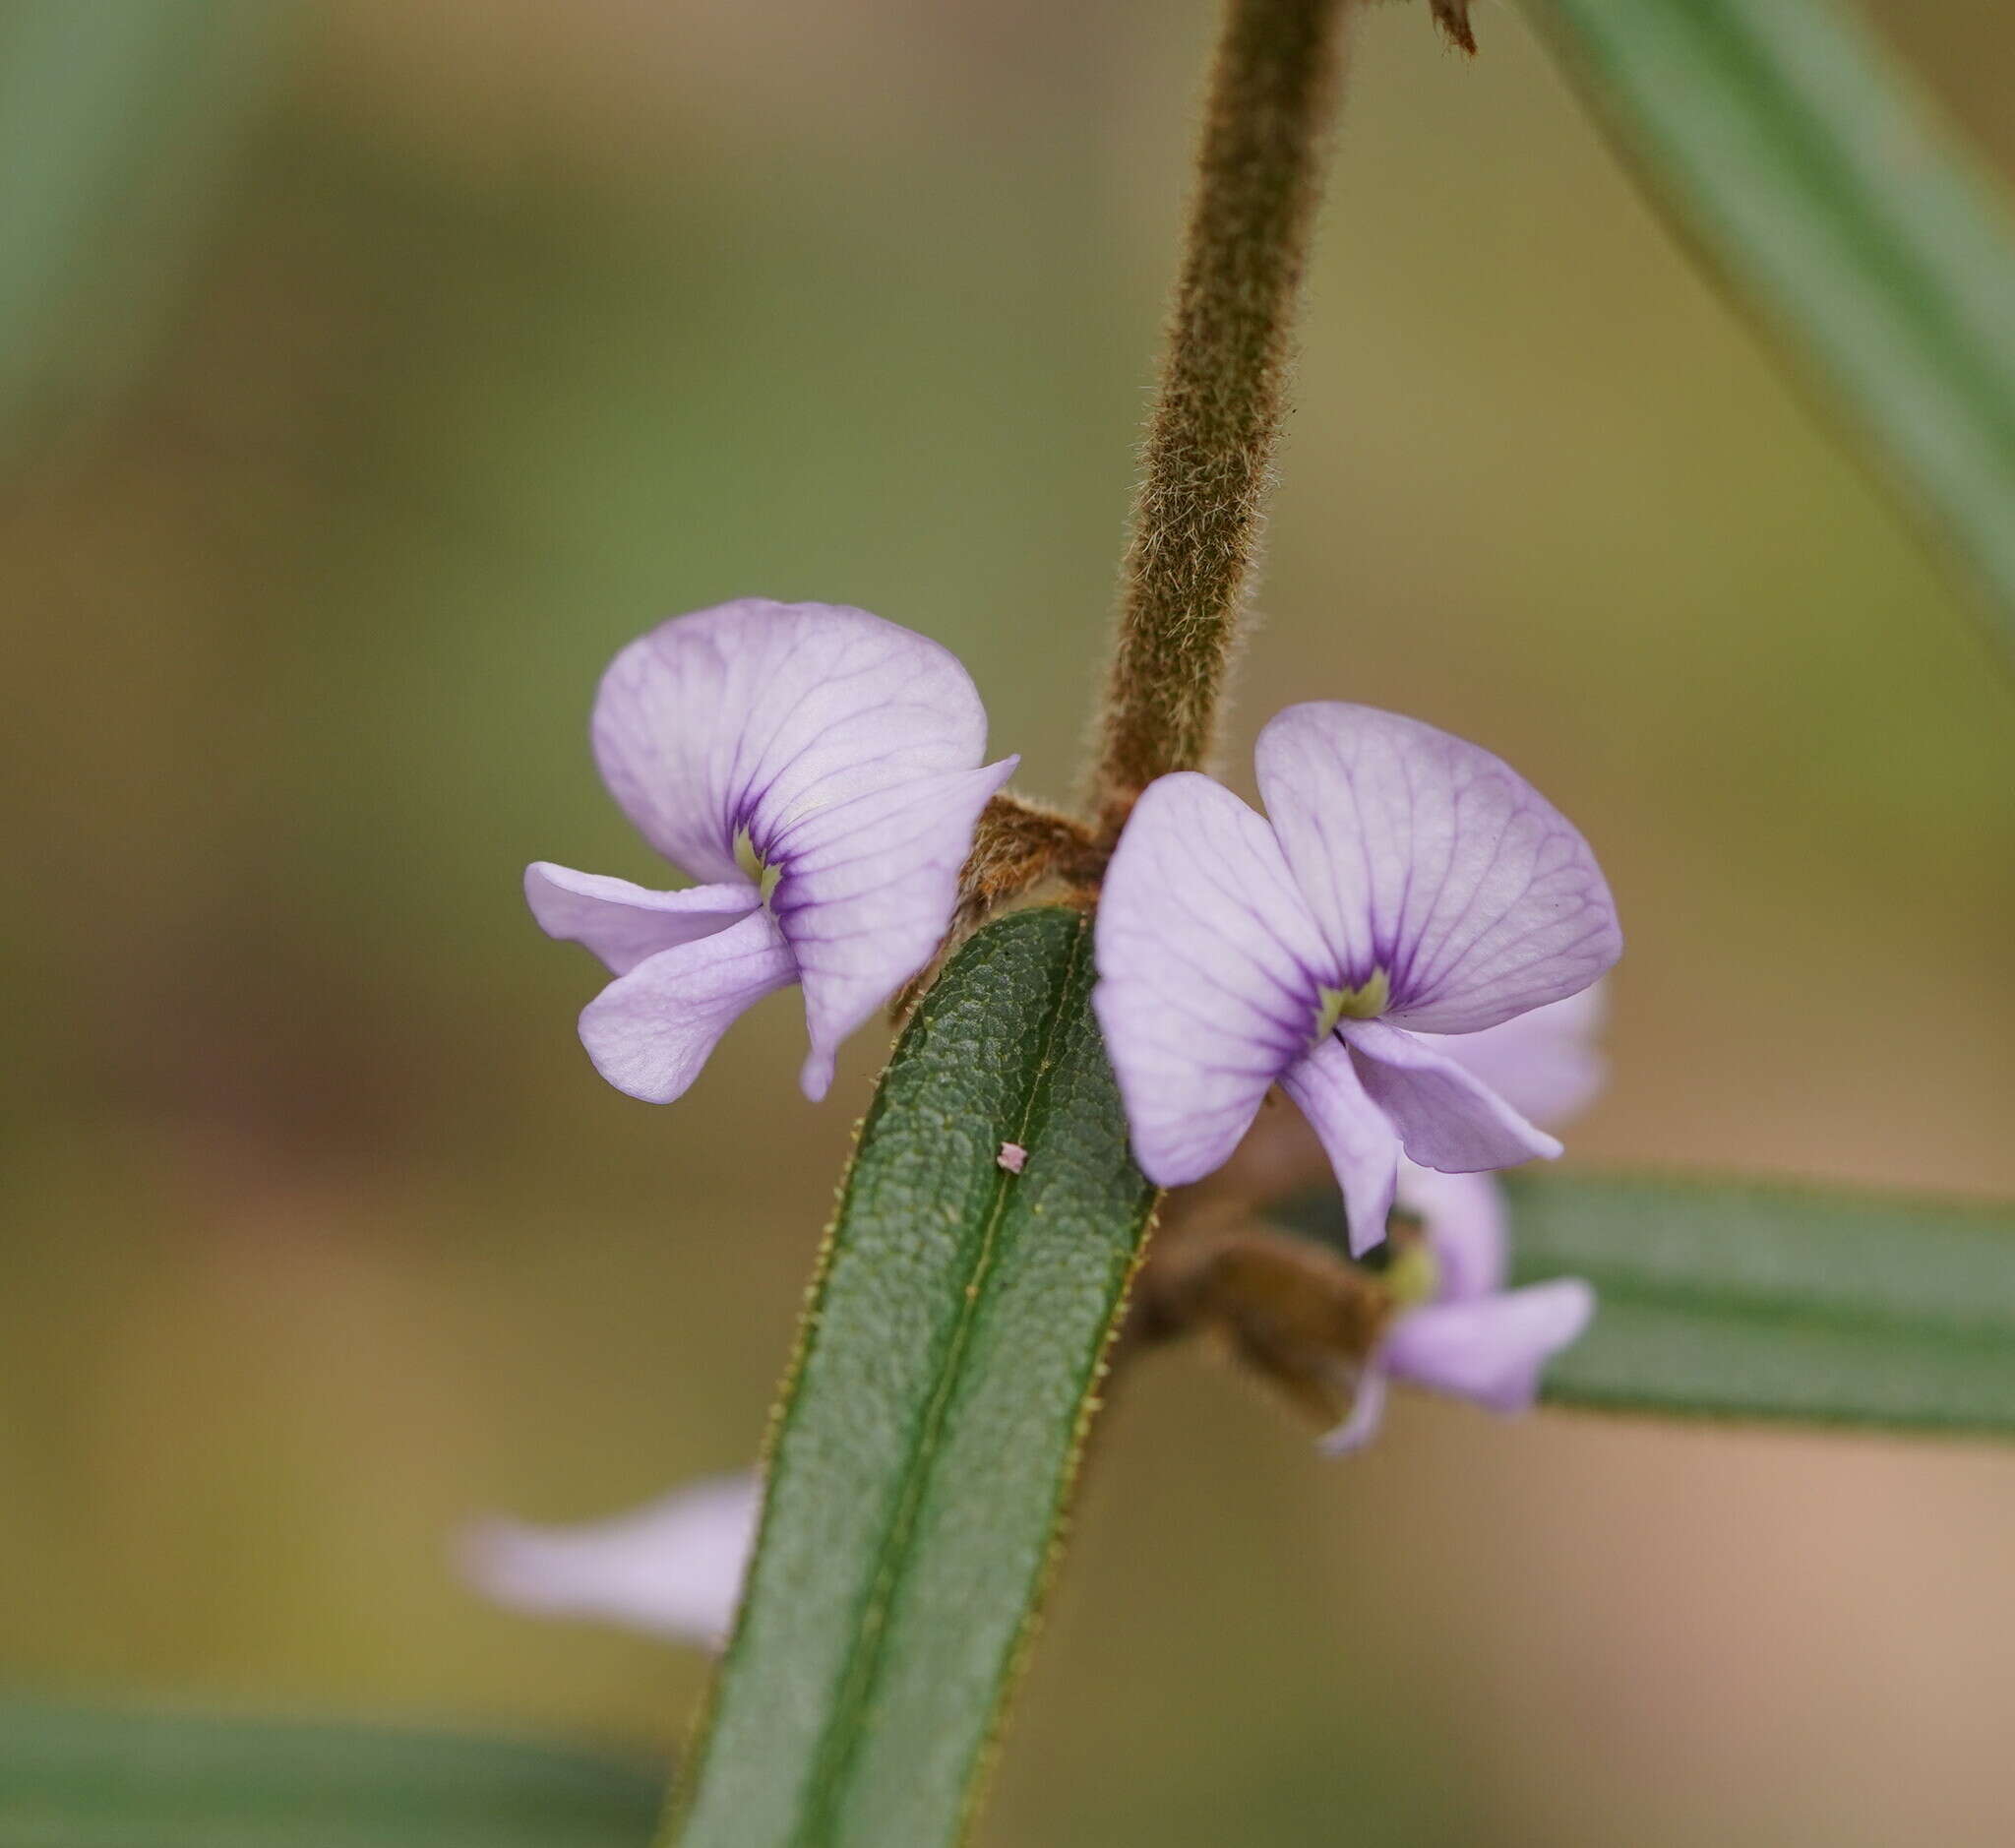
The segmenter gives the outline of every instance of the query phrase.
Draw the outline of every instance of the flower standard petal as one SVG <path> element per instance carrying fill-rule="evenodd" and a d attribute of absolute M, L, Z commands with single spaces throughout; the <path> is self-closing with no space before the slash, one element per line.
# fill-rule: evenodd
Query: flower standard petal
<path fill-rule="evenodd" d="M 985 713 L 971 679 L 950 651 L 910 630 L 851 607 L 744 599 L 667 621 L 618 654 L 600 684 L 591 729 L 597 762 L 610 790 L 641 832 L 666 857 L 703 880 L 723 881 L 737 876 L 736 838 L 745 830 L 765 861 L 768 837 L 808 813 L 916 777 L 977 767 L 985 742 Z"/>
<path fill-rule="evenodd" d="M 1351 988 L 1363 987 L 1382 971 L 1390 985 L 1390 1017 L 1425 1031 L 1469 1033 L 1583 989 L 1616 960 L 1621 948 L 1613 900 L 1587 842 L 1539 793 L 1493 754 L 1417 720 L 1348 704 L 1313 703 L 1287 708 L 1263 729 L 1254 754 L 1258 780 L 1285 856 Z"/>
<path fill-rule="evenodd" d="M 536 920 L 550 937 L 583 944 L 618 976 L 657 953 L 723 930 L 744 917 L 761 902 L 757 889 L 743 881 L 668 893 L 650 890 L 617 878 L 581 873 L 541 861 L 526 868 L 524 893 Z"/>
<path fill-rule="evenodd" d="M 609 984 L 580 1016 L 580 1038 L 599 1073 L 620 1090 L 645 1101 L 670 1102 L 689 1087 L 724 1030 L 754 1002 L 796 979 L 795 961 L 768 910 L 760 906 L 729 928 L 651 955 Z"/>
<path fill-rule="evenodd" d="M 747 599 L 668 621 L 621 652 L 604 677 L 591 726 L 596 755 L 607 784 L 638 828 L 671 860 L 713 880 L 752 879 L 776 919 L 805 989 L 811 1050 L 801 1081 L 815 1100 L 829 1087 L 836 1045 L 929 961 L 952 920 L 958 879 L 980 811 L 1015 767 L 1015 759 L 981 767 L 986 718 L 975 688 L 953 655 L 928 639 L 852 607 Z"/>
<path fill-rule="evenodd" d="M 1266 823 L 1230 792 L 1200 773 L 1183 772 L 1157 779 L 1137 802 L 1107 872 L 1096 924 L 1095 951 L 1099 980 L 1092 999 L 1126 1108 L 1135 1155 L 1147 1177 L 1165 1187 L 1196 1180 L 1222 1164 L 1250 1126 L 1271 1084 L 1308 1050 L 1319 1022 L 1322 987 L 1332 979 L 1325 950 Z"/>
<path fill-rule="evenodd" d="M 1595 1291 L 1580 1278 L 1561 1278 L 1469 1301 L 1427 1304 L 1396 1319 L 1377 1357 L 1395 1378 L 1466 1398 L 1504 1414 L 1529 1409 L 1536 1397 L 1540 1374 L 1547 1359 L 1582 1334 L 1595 1311 Z"/>
<path fill-rule="evenodd" d="M 1328 1036 L 1283 1075 L 1282 1087 L 1311 1123 L 1328 1155 L 1344 1199 L 1352 1257 L 1363 1257 L 1385 1238 L 1400 1157 L 1400 1139 L 1386 1113 L 1371 1098 L 1343 1041 Z"/>
<path fill-rule="evenodd" d="M 815 1101 L 826 1094 L 837 1045 L 930 961 L 946 931 L 979 813 L 1019 762 L 1011 757 L 991 766 L 922 776 L 807 812 L 772 835 L 767 850 L 781 870 L 770 904 L 803 981 L 811 1051 L 802 1075 L 804 1090 Z"/>
<path fill-rule="evenodd" d="M 1459 1173 L 1509 1167 L 1535 1157 L 1556 1158 L 1562 1150 L 1557 1139 L 1535 1128 L 1453 1058 L 1384 1020 L 1344 1021 L 1339 1028 L 1367 1092 L 1394 1124 L 1409 1157 L 1424 1166 Z"/>
<path fill-rule="evenodd" d="M 476 1523 L 460 1538 L 457 1549 L 461 1571 L 477 1588 L 502 1605 L 539 1614 L 594 1618 L 654 1634 L 718 1647 L 732 1627 L 760 1517 L 761 1484 L 752 1473 L 695 1483 L 628 1514 L 580 1526 L 542 1527 L 499 1519 Z"/>

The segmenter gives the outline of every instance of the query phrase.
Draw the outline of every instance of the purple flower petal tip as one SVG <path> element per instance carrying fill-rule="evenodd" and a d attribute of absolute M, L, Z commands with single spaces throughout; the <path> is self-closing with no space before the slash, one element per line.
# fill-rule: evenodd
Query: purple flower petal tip
<path fill-rule="evenodd" d="M 523 884 L 527 902 L 542 930 L 556 939 L 579 942 L 598 955 L 615 975 L 625 974 L 651 955 L 726 929 L 758 906 L 758 893 L 744 881 L 674 892 L 652 891 L 620 879 L 581 873 L 540 861 L 527 867 Z"/>
<path fill-rule="evenodd" d="M 801 1089 L 806 1098 L 813 1103 L 823 1102 L 828 1093 L 835 1075 L 836 1063 L 834 1055 L 828 1051 L 814 1051 L 807 1056 L 801 1068 L 800 1077 Z"/>
<path fill-rule="evenodd" d="M 1469 1073 L 1524 1118 L 1552 1129 L 1574 1119 L 1595 1100 L 1607 1077 L 1607 1062 L 1597 1041 L 1607 1011 L 1607 982 L 1599 981 L 1575 994 L 1475 1033 L 1456 1036 L 1418 1034 L 1414 1037 L 1459 1061 Z"/>
<path fill-rule="evenodd" d="M 686 946 L 654 955 L 609 984 L 580 1016 L 580 1039 L 597 1071 L 615 1087 L 645 1102 L 666 1103 L 684 1093 L 728 1026 L 754 1002 L 795 980 L 795 965 L 773 918 L 759 905 L 734 926 Z"/>
<path fill-rule="evenodd" d="M 1534 1403 L 1545 1362 L 1585 1332 L 1597 1304 L 1593 1288 L 1581 1278 L 1561 1278 L 1471 1301 L 1432 1303 L 1398 1317 L 1381 1350 L 1380 1361 L 1398 1379 L 1471 1400 L 1502 1415 L 1525 1411 Z"/>
<path fill-rule="evenodd" d="M 815 1100 L 830 1086 L 835 1047 L 930 961 L 947 930 L 979 813 L 1016 767 L 1013 757 L 984 766 L 985 713 L 967 673 L 941 645 L 856 608 L 745 599 L 665 622 L 619 653 L 600 684 L 591 728 L 596 759 L 612 794 L 644 837 L 674 864 L 709 883 L 670 893 L 538 862 L 526 874 L 526 897 L 541 928 L 593 950 L 618 979 L 582 1014 L 581 1036 L 599 1072 L 631 1095 L 665 1102 L 687 1088 L 726 1025 L 757 998 L 792 981 L 803 985 L 811 1049 L 801 1082 Z"/>
<path fill-rule="evenodd" d="M 657 1635 L 717 1648 L 732 1627 L 760 1517 L 762 1487 L 754 1475 L 737 1475 L 695 1483 L 629 1514 L 576 1527 L 540 1527 L 497 1517 L 470 1524 L 455 1543 L 458 1568 L 465 1580 L 500 1605 L 538 1615 L 592 1619 Z"/>
<path fill-rule="evenodd" d="M 1327 1455 L 1348 1454 L 1369 1445 L 1382 1426 L 1387 1396 L 1387 1382 L 1382 1372 L 1373 1367 L 1364 1374 L 1350 1411 L 1345 1420 L 1318 1440 L 1318 1448 Z"/>

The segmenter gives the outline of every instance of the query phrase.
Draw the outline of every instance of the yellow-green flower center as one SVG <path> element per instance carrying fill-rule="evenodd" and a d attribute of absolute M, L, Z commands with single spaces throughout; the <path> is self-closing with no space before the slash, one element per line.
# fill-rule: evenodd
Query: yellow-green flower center
<path fill-rule="evenodd" d="M 761 899 L 766 906 L 780 876 L 780 867 L 767 865 L 760 858 L 748 828 L 737 831 L 734 843 L 736 864 L 749 880 L 758 886 Z"/>
<path fill-rule="evenodd" d="M 1373 1019 L 1383 1014 L 1390 1001 L 1390 982 L 1385 970 L 1377 967 L 1367 981 L 1355 988 L 1324 988 L 1319 989 L 1320 1009 L 1315 1038 L 1318 1042 L 1329 1035 L 1343 1019 Z"/>
<path fill-rule="evenodd" d="M 1397 1308 L 1401 1310 L 1435 1301 L 1442 1286 L 1439 1264 L 1429 1242 L 1425 1237 L 1416 1236 L 1402 1241 L 1395 1236 L 1392 1259 L 1380 1274 L 1380 1280 L 1390 1293 Z"/>

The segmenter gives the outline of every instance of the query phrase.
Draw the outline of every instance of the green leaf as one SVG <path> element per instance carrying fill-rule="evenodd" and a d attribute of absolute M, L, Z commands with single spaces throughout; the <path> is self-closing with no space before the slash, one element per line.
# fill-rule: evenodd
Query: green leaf
<path fill-rule="evenodd" d="M 1549 1403 L 1678 1416 L 1778 1421 L 2015 1437 L 2015 1206 L 1978 1207 L 1779 1184 L 1520 1172 L 1501 1179 L 1510 1206 L 1514 1283 L 1577 1274 L 1595 1285 L 1600 1305 L 1590 1331 L 1548 1365 L 1542 1395 Z M 1280 1221 L 1343 1250 L 1344 1214 L 1333 1192 L 1295 1201 Z"/>
<path fill-rule="evenodd" d="M 102 409 L 144 359 L 228 182 L 231 158 L 271 87 L 275 52 L 297 9 L 281 0 L 118 0 L 118 4 L 81 5 L 75 0 L 17 0 L 0 10 L 0 462 Z"/>
<path fill-rule="evenodd" d="M 662 1777 L 646 1766 L 506 1738 L 208 1716 L 183 1712 L 116 1712 L 0 1700 L 0 1842 L 20 1848 L 644 1848 L 661 1799 Z"/>
<path fill-rule="evenodd" d="M 1707 265 L 1786 342 L 1824 391 L 1851 415 L 1891 486 L 1971 568 L 1992 597 L 2000 641 L 2015 648 L 2015 234 L 2001 202 L 1864 28 L 1827 0 L 1530 0 L 1529 9 L 1623 153 Z"/>
<path fill-rule="evenodd" d="M 1128 1156 L 1125 1121 L 1087 1001 L 1091 982 L 1089 919 L 1055 906 L 1013 914 L 989 926 L 956 955 L 902 1036 L 862 1133 L 779 1417 L 762 1534 L 739 1626 L 721 1667 L 692 1789 L 682 1794 L 684 1848 L 925 1848 L 960 1837 L 1044 1586 L 1107 1345 L 1148 1225 L 1153 1194 Z M 1005 1141 L 1027 1149 L 1024 1172 L 1011 1176 L 997 1160 Z"/>
<path fill-rule="evenodd" d="M 1589 1333 L 1551 1364 L 1544 1392 L 1554 1402 L 1679 1414 L 1785 1420 L 2015 1436 L 2015 1213 L 1789 1187 L 1521 1174 L 1506 1181 L 1513 1206 L 1515 1267 L 1519 1280 L 1571 1272 L 1595 1283 L 1601 1306 Z"/>

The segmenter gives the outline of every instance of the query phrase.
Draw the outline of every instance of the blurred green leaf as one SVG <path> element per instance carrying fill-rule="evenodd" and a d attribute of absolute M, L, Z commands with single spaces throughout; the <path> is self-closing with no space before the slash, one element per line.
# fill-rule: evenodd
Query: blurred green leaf
<path fill-rule="evenodd" d="M 1549 1364 L 1542 1394 L 1549 1402 L 1682 1416 L 1781 1421 L 2015 1437 L 2015 1206 L 1976 1207 L 1777 1184 L 1671 1178 L 1557 1175 L 1525 1170 L 1502 1178 L 1511 1207 L 1514 1281 L 1578 1274 L 1596 1286 L 1600 1307 L 1589 1332 Z M 1345 1223 L 1336 1195 L 1325 1191 L 1294 1202 L 1281 1221 L 1342 1249 Z"/>
<path fill-rule="evenodd" d="M 10 1848 L 643 1848 L 661 1798 L 662 1778 L 646 1766 L 506 1738 L 162 1712 L 120 1712 L 0 1701 L 0 1840 Z"/>
<path fill-rule="evenodd" d="M 1108 1340 L 1145 1230 L 1153 1194 L 1130 1161 L 1117 1093 L 1087 1003 L 1092 976 L 1088 918 L 1056 906 L 1009 915 L 981 932 L 949 964 L 902 1037 L 865 1125 L 781 1413 L 763 1530 L 739 1628 L 722 1665 L 679 1840 L 688 1848 L 922 1848 L 958 1839 L 1042 1592 Z M 1025 1171 L 1013 1177 L 996 1159 L 1005 1141 L 1027 1149 Z"/>
<path fill-rule="evenodd" d="M 200 232 L 208 223 L 239 136 L 265 94 L 272 51 L 294 11 L 284 0 L 117 0 L 117 4 L 79 4 L 77 0 L 15 0 L 0 7 L 0 458 L 55 434 L 100 407 L 143 357 Z"/>
<path fill-rule="evenodd" d="M 1887 480 L 1972 569 L 1989 592 L 2002 644 L 2015 651 L 2015 230 L 1995 190 L 1973 166 L 1868 31 L 1828 0 L 1530 0 L 1530 10 L 1628 159 L 1706 264 L 1766 323 L 1854 420 Z"/>
<path fill-rule="evenodd" d="M 1598 1289 L 1601 1308 L 1588 1334 L 1550 1365 L 1545 1395 L 1555 1402 L 1679 1414 L 1801 1421 L 2015 1436 L 2015 1208 L 1985 1210 L 1779 1186 L 1521 1174 L 1506 1181 L 1513 1204 L 1515 1266 L 1521 1281 L 1567 1272 L 1588 1277 Z"/>

